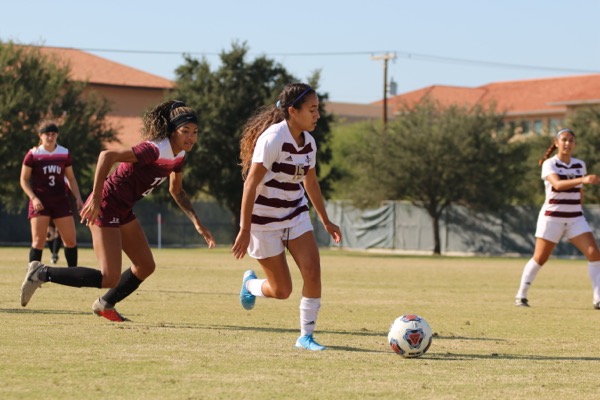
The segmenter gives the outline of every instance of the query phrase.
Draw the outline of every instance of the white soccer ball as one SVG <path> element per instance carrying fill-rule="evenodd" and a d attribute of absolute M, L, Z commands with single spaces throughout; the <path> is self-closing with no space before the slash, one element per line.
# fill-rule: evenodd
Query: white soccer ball
<path fill-rule="evenodd" d="M 402 356 L 408 358 L 418 357 L 424 354 L 429 348 L 432 342 L 433 333 L 427 321 L 423 318 L 417 315 L 411 314 L 407 314 L 397 318 L 392 324 L 388 333 L 388 341 L 393 351 Z"/>

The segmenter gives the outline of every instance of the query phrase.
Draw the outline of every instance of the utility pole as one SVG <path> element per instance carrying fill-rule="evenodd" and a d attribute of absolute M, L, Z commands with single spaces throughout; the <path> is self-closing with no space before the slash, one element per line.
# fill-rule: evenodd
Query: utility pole
<path fill-rule="evenodd" d="M 386 53 L 382 55 L 372 56 L 372 60 L 383 60 L 384 64 L 384 74 L 383 97 L 383 123 L 384 129 L 387 125 L 388 115 L 387 116 L 388 111 L 387 102 L 387 95 L 388 89 L 387 78 L 388 60 L 396 60 L 396 53 Z"/>

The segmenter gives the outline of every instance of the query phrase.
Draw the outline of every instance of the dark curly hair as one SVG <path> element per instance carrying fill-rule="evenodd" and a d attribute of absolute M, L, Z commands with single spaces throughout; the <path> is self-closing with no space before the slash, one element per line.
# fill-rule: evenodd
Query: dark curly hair
<path fill-rule="evenodd" d="M 198 119 L 195 111 L 180 101 L 174 100 L 169 100 L 158 105 L 144 114 L 143 118 L 142 139 L 147 140 L 159 140 L 170 137 L 176 126 L 173 126 L 172 122 L 181 116 L 188 115 L 188 121 L 197 123 Z"/>

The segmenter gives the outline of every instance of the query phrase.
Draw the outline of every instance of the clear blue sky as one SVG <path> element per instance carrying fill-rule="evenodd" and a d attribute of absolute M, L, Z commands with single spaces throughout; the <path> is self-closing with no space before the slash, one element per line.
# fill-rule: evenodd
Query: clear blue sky
<path fill-rule="evenodd" d="M 435 84 L 474 87 L 491 82 L 561 76 L 600 72 L 600 0 L 434 0 L 424 1 L 392 0 L 286 1 L 182 0 L 176 1 L 130 0 L 94 2 L 82 0 L 31 0 L 27 1 L 0 1 L 0 40 L 29 44 L 77 48 L 173 80 L 175 68 L 183 62 L 182 53 L 189 53 L 198 58 L 205 56 L 215 70 L 219 65 L 218 53 L 229 49 L 234 41 L 247 42 L 251 59 L 258 55 L 265 55 L 280 62 L 298 78 L 304 79 L 319 68 L 322 75 L 320 91 L 329 93 L 331 101 L 366 103 L 383 98 L 383 61 L 374 61 L 371 57 L 396 51 L 397 59 L 388 64 L 388 76 L 398 83 L 398 92 L 402 93 Z M 147 54 L 142 52 L 172 52 L 176 54 Z"/>

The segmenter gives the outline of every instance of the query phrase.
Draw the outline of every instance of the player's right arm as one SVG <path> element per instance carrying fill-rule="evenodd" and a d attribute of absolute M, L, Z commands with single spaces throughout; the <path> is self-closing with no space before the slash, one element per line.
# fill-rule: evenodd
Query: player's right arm
<path fill-rule="evenodd" d="M 32 168 L 22 163 L 22 167 L 20 177 L 20 184 L 23 190 L 32 202 L 33 208 L 37 211 L 43 210 L 43 205 L 41 201 L 35 194 L 31 186 L 30 180 L 32 172 Z"/>
<path fill-rule="evenodd" d="M 250 232 L 253 208 L 256 197 L 256 190 L 259 183 L 261 182 L 267 171 L 263 164 L 254 162 L 251 166 L 247 177 L 244 183 L 243 195 L 242 196 L 240 216 L 240 230 L 237 236 L 234 244 L 232 248 L 232 254 L 237 259 L 243 258 L 246 253 L 250 240 Z"/>
<path fill-rule="evenodd" d="M 81 210 L 80 214 L 81 218 L 81 222 L 87 225 L 93 224 L 98 216 L 100 210 L 102 191 L 105 180 L 115 163 L 120 162 L 124 162 L 133 163 L 137 162 L 137 158 L 132 149 L 105 150 L 100 153 L 96 167 L 92 194 L 90 198 Z"/>

